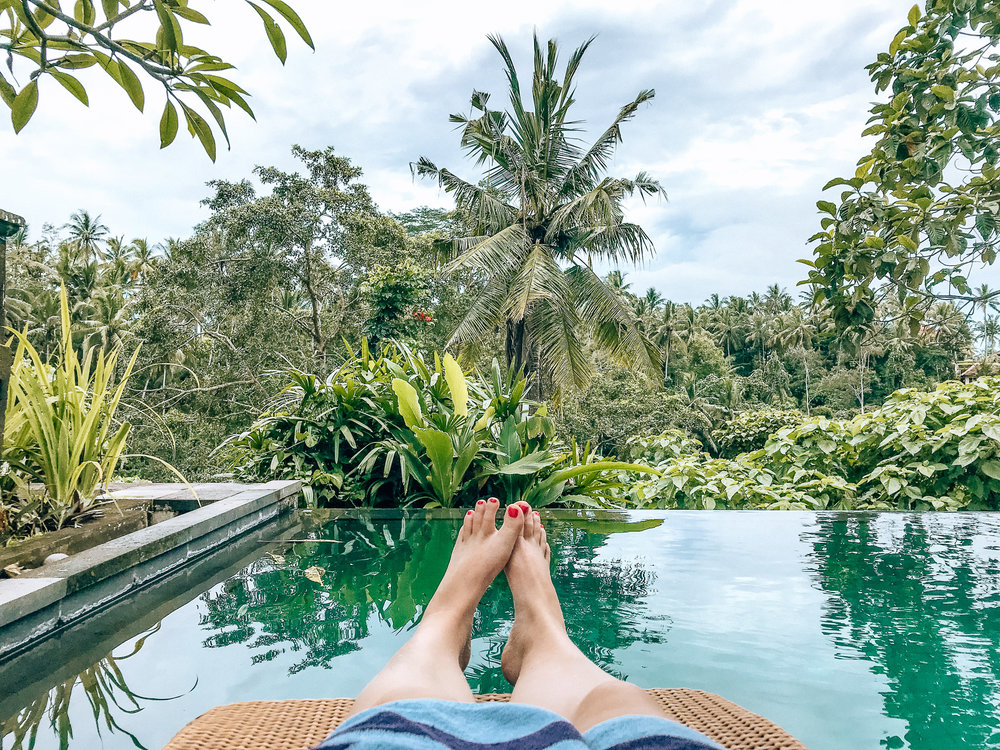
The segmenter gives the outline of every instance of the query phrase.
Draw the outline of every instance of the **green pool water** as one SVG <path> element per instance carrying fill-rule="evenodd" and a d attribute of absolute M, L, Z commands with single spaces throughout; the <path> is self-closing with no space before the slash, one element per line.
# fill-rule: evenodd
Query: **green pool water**
<path fill-rule="evenodd" d="M 573 640 L 608 671 L 645 687 L 692 687 L 716 692 L 779 723 L 815 750 L 973 750 L 1000 747 L 1000 514 L 861 514 L 724 512 L 553 513 L 548 521 L 555 579 Z M 447 562 L 459 520 L 422 514 L 333 518 L 317 512 L 287 534 L 306 541 L 269 542 L 266 531 L 245 556 L 192 590 L 175 581 L 172 592 L 139 596 L 112 615 L 74 629 L 0 667 L 0 720 L 5 719 L 0 747 L 37 748 L 159 748 L 185 723 L 214 705 L 241 700 L 353 696 L 410 635 Z M 476 692 L 508 691 L 498 660 L 514 614 L 509 591 L 498 581 L 484 599 L 476 619 L 468 678 Z M 308 568 L 323 568 L 318 583 L 305 574 Z"/>

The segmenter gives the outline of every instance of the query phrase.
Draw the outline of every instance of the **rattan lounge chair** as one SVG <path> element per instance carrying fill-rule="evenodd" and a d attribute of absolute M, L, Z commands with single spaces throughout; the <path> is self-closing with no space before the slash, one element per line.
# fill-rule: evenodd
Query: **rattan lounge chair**
<path fill-rule="evenodd" d="M 187 725 L 165 746 L 164 750 L 305 750 L 320 742 L 349 715 L 354 704 L 351 699 L 255 701 L 220 706 L 212 709 Z M 660 703 L 666 716 L 704 733 L 730 750 L 807 750 L 805 746 L 772 722 L 712 693 L 686 689 L 657 689 L 647 691 Z M 508 701 L 509 694 L 477 695 L 477 701 Z"/>

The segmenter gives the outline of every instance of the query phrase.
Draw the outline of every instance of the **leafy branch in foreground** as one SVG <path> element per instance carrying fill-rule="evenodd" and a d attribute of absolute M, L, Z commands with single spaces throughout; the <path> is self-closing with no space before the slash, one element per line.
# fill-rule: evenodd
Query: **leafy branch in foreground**
<path fill-rule="evenodd" d="M 867 68 L 878 92 L 887 91 L 890 99 L 873 106 L 866 135 L 879 136 L 872 150 L 859 161 L 854 177 L 831 180 L 824 189 L 844 187 L 838 201 L 819 201 L 822 231 L 815 235 L 815 258 L 803 262 L 812 268 L 805 282 L 817 288 L 816 302 L 828 301 L 840 329 L 872 325 L 880 298 L 895 296 L 913 332 L 918 331 L 924 314 L 937 300 L 946 299 L 968 306 L 984 304 L 970 285 L 970 273 L 995 261 L 1000 237 L 1000 70 L 1000 4 L 986 0 L 926 0 L 924 13 L 916 4 L 888 48 Z"/>
<path fill-rule="evenodd" d="M 145 77 L 164 86 L 166 102 L 160 121 L 161 148 L 172 144 L 179 127 L 178 108 L 192 137 L 196 136 L 213 162 L 216 156 L 216 138 L 211 122 L 196 109 L 201 108 L 229 144 L 223 109 L 235 105 L 253 117 L 246 90 L 220 73 L 235 67 L 200 47 L 185 43 L 183 30 L 191 25 L 210 25 L 209 19 L 188 0 L 101 0 L 99 6 L 92 0 L 76 0 L 72 13 L 61 8 L 61 0 L 0 0 L 0 52 L 6 52 L 8 73 L 0 73 L 0 97 L 9 108 L 15 133 L 22 131 L 38 107 L 41 79 L 48 76 L 89 107 L 87 90 L 74 71 L 98 66 L 125 91 L 136 108 L 143 112 L 146 100 L 141 78 Z M 274 53 L 284 63 L 288 54 L 285 34 L 275 17 L 282 19 L 313 49 L 312 37 L 297 13 L 283 0 L 245 0 L 260 17 Z M 157 25 L 154 39 L 135 39 L 125 34 L 141 34 L 153 16 Z M 18 69 L 29 78 L 26 84 L 17 87 Z"/>

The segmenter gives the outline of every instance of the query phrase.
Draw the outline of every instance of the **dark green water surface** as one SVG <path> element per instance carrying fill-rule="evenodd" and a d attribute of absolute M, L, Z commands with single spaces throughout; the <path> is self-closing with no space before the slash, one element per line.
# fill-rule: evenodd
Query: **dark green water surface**
<path fill-rule="evenodd" d="M 716 692 L 778 722 L 814 750 L 977 750 L 1000 747 L 1000 514 L 874 514 L 676 511 L 548 514 L 554 577 L 573 640 L 607 671 L 646 687 L 692 687 Z M 228 549 L 181 578 L 146 593 L 0 667 L 1 748 L 159 748 L 188 721 L 215 705 L 241 700 L 353 696 L 411 634 L 446 565 L 459 520 L 441 515 L 335 517 L 317 512 L 283 535 L 300 541 L 273 541 L 276 531 L 261 531 L 240 554 Z M 468 677 L 475 692 L 508 692 L 498 661 L 513 615 L 510 592 L 500 579 L 487 593 L 477 615 Z"/>

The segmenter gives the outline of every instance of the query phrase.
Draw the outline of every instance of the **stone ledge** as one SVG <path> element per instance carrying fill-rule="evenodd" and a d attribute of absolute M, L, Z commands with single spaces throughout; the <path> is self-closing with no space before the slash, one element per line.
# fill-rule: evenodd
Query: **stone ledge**
<path fill-rule="evenodd" d="M 294 481 L 274 481 L 267 484 L 231 486 L 227 497 L 160 523 L 127 534 L 60 561 L 48 564 L 14 579 L 0 580 L 0 654 L 69 621 L 79 619 L 113 599 L 149 580 L 183 567 L 189 558 L 198 556 L 293 508 L 302 485 Z M 151 486 L 143 486 L 143 498 L 155 503 Z M 167 486 L 165 494 L 177 493 L 175 488 Z"/>

